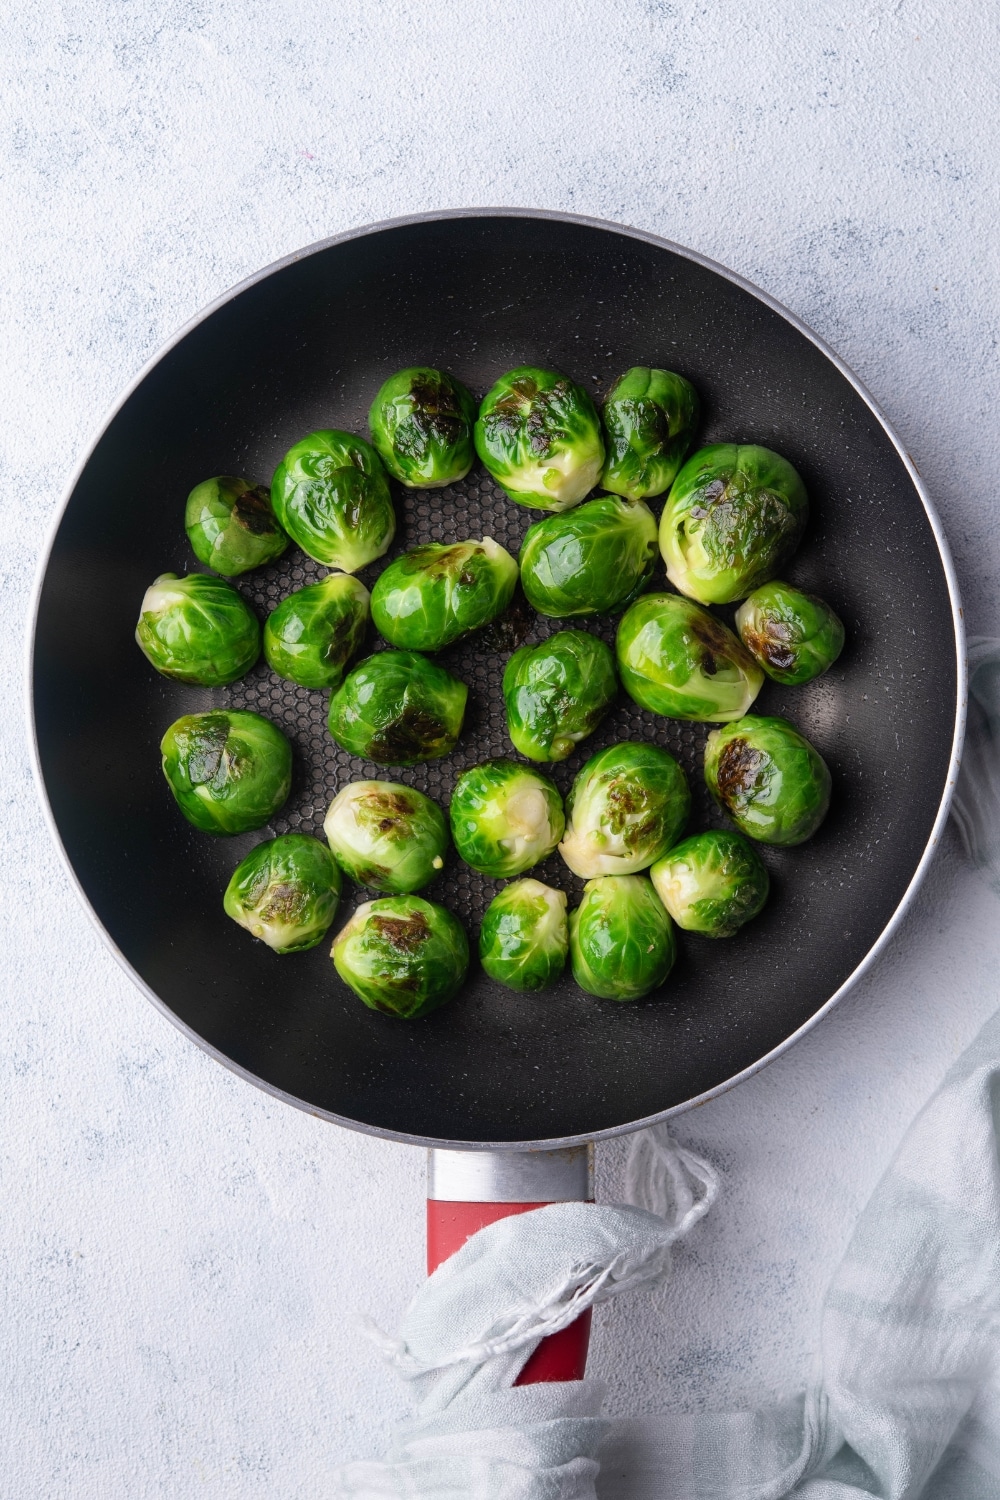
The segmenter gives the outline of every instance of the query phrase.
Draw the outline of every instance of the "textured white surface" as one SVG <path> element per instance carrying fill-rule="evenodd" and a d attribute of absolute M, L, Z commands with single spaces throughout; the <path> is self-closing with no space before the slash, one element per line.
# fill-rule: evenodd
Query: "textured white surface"
<path fill-rule="evenodd" d="M 414 1150 L 345 1133 L 282 1106 L 228 1075 L 175 1033 L 119 973 L 79 907 L 46 837 L 30 777 L 19 710 L 23 621 L 37 553 L 70 468 L 121 387 L 177 326 L 241 276 L 313 239 L 365 221 L 454 204 L 532 204 L 624 220 L 693 246 L 757 281 L 818 329 L 866 381 L 901 432 L 943 513 L 975 630 L 1000 634 L 1000 522 L 995 501 L 996 429 L 1000 37 L 994 10 L 973 0 L 823 0 L 675 0 L 407 3 L 403 0 L 64 0 L 46 5 L 8 0 L 0 17 L 0 503 L 4 510 L 0 572 L 0 787 L 4 1034 L 0 1096 L 5 1328 L 0 1491 L 18 1500 L 317 1497 L 334 1459 L 375 1453 L 402 1397 L 348 1319 L 359 1305 L 391 1327 L 421 1273 L 422 1159 Z M 808 1366 L 818 1298 L 864 1200 L 916 1107 L 997 1003 L 1000 937 L 996 900 L 962 864 L 950 833 L 907 923 L 876 970 L 819 1030 L 752 1083 L 679 1122 L 679 1132 L 724 1171 L 724 1198 L 681 1253 L 668 1291 L 613 1307 L 597 1324 L 592 1367 L 609 1379 L 614 1410 L 723 1406 L 797 1385 Z M 601 1150 L 601 1192 L 614 1196 L 624 1146 Z"/>

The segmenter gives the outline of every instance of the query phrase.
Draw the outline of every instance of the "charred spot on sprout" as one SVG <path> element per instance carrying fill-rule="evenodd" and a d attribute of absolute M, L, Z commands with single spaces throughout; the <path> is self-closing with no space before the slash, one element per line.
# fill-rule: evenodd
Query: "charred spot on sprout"
<path fill-rule="evenodd" d="M 394 948 L 403 953 L 411 954 L 417 951 L 421 945 L 427 941 L 430 935 L 427 919 L 421 911 L 417 910 L 407 919 L 378 915 L 373 915 L 371 919 L 371 927 Z"/>
<path fill-rule="evenodd" d="M 271 504 L 269 490 L 263 486 L 255 486 L 243 492 L 234 502 L 232 512 L 234 521 L 245 530 L 256 536 L 273 535 L 277 529 Z"/>
<path fill-rule="evenodd" d="M 273 886 L 270 891 L 268 899 L 261 907 L 261 915 L 264 920 L 273 920 L 277 919 L 287 921 L 295 920 L 301 915 L 307 904 L 307 898 L 301 889 L 287 883 Z"/>
<path fill-rule="evenodd" d="M 534 627 L 536 619 L 535 613 L 528 604 L 522 590 L 518 588 L 511 603 L 504 612 L 483 629 L 481 639 L 490 650 L 497 654 L 509 654 L 517 648 Z"/>
<path fill-rule="evenodd" d="M 787 633 L 780 639 L 777 628 L 772 627 L 771 633 L 765 634 L 746 627 L 740 634 L 744 643 L 758 661 L 779 671 L 792 668 L 796 660 L 795 654 L 788 643 Z"/>
<path fill-rule="evenodd" d="M 734 808 L 754 792 L 766 763 L 766 757 L 741 737 L 727 742 L 718 760 L 717 783 L 720 797 L 727 807 Z"/>
<path fill-rule="evenodd" d="M 413 405 L 409 423 L 399 424 L 394 436 L 397 451 L 411 457 L 420 457 L 429 441 L 435 439 L 443 444 L 454 445 L 468 435 L 468 425 L 451 383 L 429 378 L 427 372 L 420 372 L 411 380 L 410 393 Z"/>
<path fill-rule="evenodd" d="M 190 733 L 190 746 L 187 757 L 188 774 L 192 784 L 209 784 L 215 779 L 220 769 L 230 730 L 229 714 L 221 712 L 208 712 L 198 717 Z"/>
<path fill-rule="evenodd" d="M 689 627 L 694 635 L 708 648 L 720 654 L 725 654 L 731 640 L 731 632 L 714 616 L 703 610 L 696 612 L 692 612 L 689 617 Z"/>
<path fill-rule="evenodd" d="M 365 804 L 375 815 L 378 821 L 377 825 L 380 831 L 384 832 L 395 826 L 400 817 L 410 814 L 416 805 L 414 800 L 392 786 L 387 784 L 366 795 L 364 799 Z"/>
<path fill-rule="evenodd" d="M 404 764 L 421 759 L 427 746 L 438 743 L 446 734 L 446 726 L 440 718 L 420 708 L 407 705 L 402 710 L 397 719 L 374 734 L 369 742 L 369 758 L 387 764 Z"/>

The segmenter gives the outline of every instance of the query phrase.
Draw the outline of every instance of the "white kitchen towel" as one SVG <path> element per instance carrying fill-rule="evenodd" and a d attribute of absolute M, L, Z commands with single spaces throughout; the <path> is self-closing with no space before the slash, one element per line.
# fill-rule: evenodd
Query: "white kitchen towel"
<path fill-rule="evenodd" d="M 620 1291 L 638 1289 L 664 1271 L 685 1215 L 671 1223 L 636 1207 L 563 1204 L 504 1220 L 477 1235 L 421 1287 L 387 1352 L 413 1386 L 417 1412 L 397 1433 L 385 1461 L 345 1465 L 333 1493 L 359 1500 L 416 1500 L 737 1500 L 776 1500 L 787 1495 L 826 1500 L 999 1500 L 1000 1488 L 1000 1014 L 989 1023 L 918 1117 L 862 1217 L 826 1298 L 815 1379 L 800 1399 L 760 1413 L 602 1421 L 599 1382 L 511 1388 L 514 1377 L 543 1333 L 565 1324 L 581 1306 Z M 696 1218 L 709 1196 L 689 1171 L 684 1174 Z"/>
<path fill-rule="evenodd" d="M 969 717 L 967 738 L 952 810 L 970 857 L 1000 894 L 1000 639 L 973 636 L 969 642 Z"/>

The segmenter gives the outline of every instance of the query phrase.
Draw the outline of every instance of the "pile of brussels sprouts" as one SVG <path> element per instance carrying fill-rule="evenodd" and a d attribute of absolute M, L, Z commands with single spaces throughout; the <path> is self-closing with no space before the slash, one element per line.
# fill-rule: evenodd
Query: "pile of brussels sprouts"
<path fill-rule="evenodd" d="M 144 595 L 135 639 L 155 669 L 170 678 L 215 689 L 237 681 L 264 655 L 272 672 L 306 689 L 329 691 L 328 731 L 343 751 L 383 767 L 407 767 L 450 754 L 462 733 L 468 688 L 433 657 L 442 649 L 505 616 L 519 586 L 533 611 L 567 625 L 508 659 L 501 688 L 511 748 L 524 759 L 493 758 L 458 775 L 447 814 L 425 793 L 397 781 L 357 780 L 340 787 L 325 816 L 326 841 L 294 832 L 260 842 L 234 871 L 223 898 L 225 913 L 281 955 L 322 943 L 337 914 L 343 876 L 372 892 L 334 939 L 336 971 L 368 1007 L 408 1019 L 430 1013 L 460 991 L 470 962 L 466 931 L 448 909 L 416 894 L 441 872 L 450 846 L 473 871 L 507 883 L 489 904 L 478 937 L 483 970 L 511 990 L 538 992 L 559 978 L 568 959 L 576 984 L 594 996 L 630 1002 L 659 988 L 676 960 L 675 928 L 726 939 L 763 909 L 770 877 L 754 845 L 796 846 L 817 831 L 830 803 L 830 774 L 820 754 L 788 720 L 750 713 L 765 680 L 802 685 L 829 669 L 843 647 L 843 625 L 826 603 L 778 579 L 803 534 L 809 504 L 798 472 L 763 446 L 716 443 L 689 454 L 699 419 L 698 394 L 684 377 L 664 370 L 633 367 L 612 386 L 599 413 L 586 390 L 558 372 L 520 366 L 497 381 L 479 406 L 456 378 L 428 367 L 403 370 L 384 382 L 369 411 L 371 441 L 336 429 L 312 432 L 288 450 L 268 488 L 226 475 L 199 483 L 188 498 L 184 523 L 194 554 L 213 573 L 161 574 Z M 182 813 L 200 831 L 231 835 L 262 829 L 284 804 L 291 786 L 292 751 L 283 731 L 259 713 L 222 708 L 180 717 L 162 737 L 163 774 Z M 431 490 L 464 478 L 477 456 L 512 502 L 551 513 L 528 527 L 518 561 L 489 536 L 420 545 L 389 562 L 370 590 L 353 575 L 385 554 L 397 529 L 390 478 L 409 490 Z M 565 799 L 539 766 L 563 761 L 612 713 L 620 688 L 651 714 L 709 723 L 704 779 L 737 830 L 685 834 L 692 800 L 683 768 L 663 747 L 629 740 L 596 753 L 580 768 Z M 231 580 L 280 557 L 292 541 L 331 572 L 284 598 L 261 625 Z M 579 905 L 527 873 L 555 851 L 585 884 Z M 615 651 L 577 622 L 620 612 Z M 658 546 L 675 592 L 648 592 Z M 352 666 L 372 623 L 387 644 Z M 734 632 L 707 607 L 738 603 Z M 646 501 L 666 494 L 658 524 Z"/>

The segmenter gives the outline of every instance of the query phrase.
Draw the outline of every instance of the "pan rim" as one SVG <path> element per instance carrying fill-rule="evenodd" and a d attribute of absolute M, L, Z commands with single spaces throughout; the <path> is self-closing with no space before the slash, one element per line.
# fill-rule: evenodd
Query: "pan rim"
<path fill-rule="evenodd" d="M 952 556 L 937 510 L 915 465 L 891 423 L 859 378 L 816 332 L 768 292 L 709 257 L 646 230 L 593 217 L 552 210 L 517 207 L 470 207 L 436 210 L 377 221 L 326 237 L 268 264 L 225 291 L 185 322 L 141 367 L 108 410 L 65 484 L 40 553 L 31 593 L 25 648 L 25 680 L 29 757 L 46 824 L 71 883 L 108 950 L 137 988 L 185 1037 L 234 1074 L 278 1100 L 315 1117 L 370 1136 L 421 1147 L 476 1151 L 520 1151 L 569 1147 L 629 1134 L 680 1115 L 714 1099 L 759 1073 L 815 1028 L 876 963 L 901 923 L 927 873 L 949 813 L 960 766 L 967 711 L 967 650 L 963 608 Z M 157 995 L 120 950 L 94 910 L 66 851 L 52 810 L 42 770 L 33 693 L 34 666 L 41 595 L 53 547 L 66 510 L 83 473 L 110 425 L 154 368 L 197 327 L 244 292 L 287 267 L 334 246 L 371 235 L 416 224 L 491 217 L 555 221 L 601 230 L 665 249 L 712 272 L 753 296 L 807 338 L 834 366 L 866 404 L 898 454 L 919 497 L 932 530 L 945 577 L 955 637 L 957 691 L 951 753 L 940 804 L 921 858 L 891 917 L 866 955 L 838 988 L 801 1026 L 751 1065 L 691 1099 L 639 1119 L 589 1133 L 521 1141 L 482 1141 L 429 1137 L 376 1126 L 319 1108 L 277 1087 L 234 1061 L 190 1027 Z"/>

